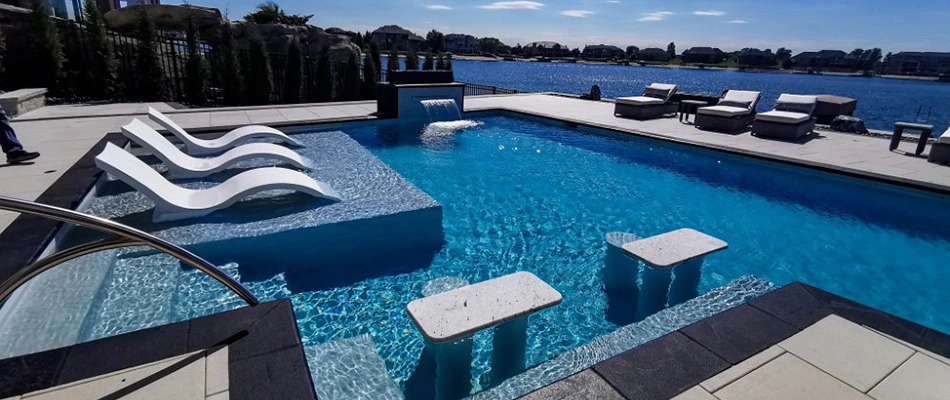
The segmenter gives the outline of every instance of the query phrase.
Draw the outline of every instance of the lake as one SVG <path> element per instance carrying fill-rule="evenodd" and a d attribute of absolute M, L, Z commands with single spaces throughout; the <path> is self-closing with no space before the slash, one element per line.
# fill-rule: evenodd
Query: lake
<path fill-rule="evenodd" d="M 776 98 L 782 93 L 807 94 L 833 94 L 858 99 L 855 116 L 862 118 L 868 127 L 891 131 L 895 121 L 922 122 L 935 125 L 935 135 L 944 132 L 950 122 L 950 83 L 891 79 L 775 73 L 752 73 L 728 71 L 585 64 L 455 60 L 453 64 L 455 80 L 534 92 L 548 91 L 579 94 L 588 92 L 593 84 L 600 85 L 603 95 L 609 98 L 642 94 L 643 87 L 653 82 L 679 84 L 679 91 L 719 95 L 724 89 L 758 90 L 763 94 L 757 110 L 764 111 L 771 109 Z"/>

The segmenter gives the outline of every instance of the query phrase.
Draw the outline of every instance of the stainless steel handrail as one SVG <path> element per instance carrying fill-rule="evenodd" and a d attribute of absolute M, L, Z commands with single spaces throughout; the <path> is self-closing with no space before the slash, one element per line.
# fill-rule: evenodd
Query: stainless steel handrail
<path fill-rule="evenodd" d="M 260 302 L 248 289 L 212 264 L 187 250 L 165 240 L 117 222 L 67 209 L 0 195 L 0 209 L 29 214 L 78 225 L 95 230 L 116 235 L 120 239 L 106 240 L 78 246 L 63 250 L 37 261 L 16 273 L 0 285 L 0 305 L 4 302 L 15 290 L 40 273 L 71 259 L 100 250 L 136 245 L 145 245 L 169 255 L 207 274 L 227 287 L 251 306 L 256 306 Z"/>

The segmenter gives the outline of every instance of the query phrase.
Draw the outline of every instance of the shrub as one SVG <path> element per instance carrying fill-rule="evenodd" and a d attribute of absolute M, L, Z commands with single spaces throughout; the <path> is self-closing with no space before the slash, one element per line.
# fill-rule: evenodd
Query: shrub
<path fill-rule="evenodd" d="M 243 103 L 243 96 L 244 88 L 242 70 L 236 42 L 234 38 L 232 25 L 229 22 L 225 24 L 224 33 L 224 42 L 221 66 L 219 76 L 221 86 L 225 104 L 231 106 L 239 105 Z"/>
<path fill-rule="evenodd" d="M 387 61 L 387 72 L 398 71 L 399 69 L 399 63 L 398 52 L 395 46 L 390 49 Z"/>
<path fill-rule="evenodd" d="M 406 59 L 405 66 L 405 70 L 410 71 L 414 71 L 419 70 L 419 66 L 418 55 L 415 49 L 416 48 L 412 48 L 409 53 Z"/>
<path fill-rule="evenodd" d="M 85 0 L 83 11 L 86 28 L 86 45 L 91 56 L 90 65 L 86 72 L 90 96 L 95 98 L 104 99 L 113 99 L 120 92 L 118 76 L 118 63 L 111 43 L 106 36 L 106 29 L 95 0 Z"/>
<path fill-rule="evenodd" d="M 379 47 L 377 42 L 373 39 L 371 35 L 367 35 L 369 42 L 370 55 L 374 63 L 374 67 L 376 68 L 376 80 L 378 83 L 381 79 L 381 72 L 382 67 L 381 60 L 381 55 Z"/>
<path fill-rule="evenodd" d="M 314 101 L 319 102 L 330 102 L 334 97 L 333 73 L 330 61 L 329 52 L 325 49 L 320 55 L 317 66 L 316 79 L 311 79 L 312 91 L 314 97 Z"/>
<path fill-rule="evenodd" d="M 433 54 L 426 52 L 424 61 L 422 65 L 422 70 L 434 70 L 435 64 L 434 66 L 434 61 L 432 55 Z"/>
<path fill-rule="evenodd" d="M 438 70 L 444 70 L 446 69 L 445 62 L 445 58 L 443 54 L 439 54 L 437 58 L 436 63 L 435 69 Z"/>
<path fill-rule="evenodd" d="M 273 90 L 273 84 L 272 71 L 266 46 L 259 32 L 254 24 L 245 24 L 247 35 L 248 55 L 246 97 L 247 101 L 252 104 L 269 104 Z"/>
<path fill-rule="evenodd" d="M 361 82 L 360 75 L 360 63 L 358 54 L 354 51 L 346 62 L 342 67 L 342 71 L 338 72 L 340 85 L 334 89 L 337 96 L 336 101 L 349 101 L 358 100 L 361 92 L 360 87 Z"/>
<path fill-rule="evenodd" d="M 284 94 L 284 103 L 299 103 L 301 100 L 302 78 L 302 59 L 300 46 L 298 41 L 295 37 L 289 43 L 287 55 L 287 63 L 285 75 Z"/>
<path fill-rule="evenodd" d="M 154 38 L 156 33 L 155 28 L 153 23 L 146 13 L 142 12 L 139 16 L 136 67 L 136 72 L 138 75 L 138 99 L 144 101 L 162 101 L 165 96 L 164 73 L 161 64 L 157 47 Z"/>
<path fill-rule="evenodd" d="M 63 65 L 65 61 L 62 44 L 55 25 L 50 16 L 50 11 L 46 3 L 41 0 L 33 0 L 32 5 L 33 9 L 31 14 L 33 23 L 32 38 L 33 49 L 36 60 L 32 74 L 35 86 L 48 88 L 54 94 L 61 93 L 59 85 L 63 72 Z"/>
<path fill-rule="evenodd" d="M 187 60 L 186 63 L 186 99 L 188 103 L 197 106 L 202 106 L 207 104 L 208 79 L 209 72 L 207 62 L 204 57 L 199 48 L 197 26 L 194 18 L 189 18 L 186 33 Z"/>
<path fill-rule="evenodd" d="M 360 98 L 364 100 L 372 100 L 377 98 L 376 90 L 376 85 L 378 81 L 378 72 L 373 58 L 368 56 L 364 58 L 363 65 L 363 73 Z"/>

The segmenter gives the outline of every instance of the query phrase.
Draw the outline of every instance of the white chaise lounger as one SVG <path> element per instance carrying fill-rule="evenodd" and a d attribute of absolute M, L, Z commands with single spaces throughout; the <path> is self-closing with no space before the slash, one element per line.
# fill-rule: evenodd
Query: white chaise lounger
<path fill-rule="evenodd" d="M 139 119 L 134 120 L 121 128 L 122 134 L 158 158 L 168 167 L 168 178 L 200 178 L 223 170 L 238 162 L 252 159 L 265 158 L 292 165 L 297 168 L 304 169 L 310 169 L 310 162 L 293 150 L 279 145 L 268 143 L 247 143 L 228 150 L 221 155 L 204 158 L 196 158 L 184 153 L 176 146 L 158 132 Z"/>
<path fill-rule="evenodd" d="M 277 129 L 261 125 L 249 125 L 232 130 L 219 138 L 208 140 L 197 138 L 187 132 L 167 116 L 149 106 L 148 110 L 149 118 L 160 125 L 174 135 L 185 144 L 187 153 L 194 156 L 199 156 L 217 154 L 252 140 L 264 139 L 286 143 L 303 148 L 302 144 Z"/>
<path fill-rule="evenodd" d="M 156 222 L 162 222 L 203 216 L 217 210 L 229 207 L 241 199 L 258 192 L 281 189 L 298 191 L 316 197 L 341 201 L 340 194 L 326 184 L 315 180 L 301 172 L 288 169 L 273 167 L 258 168 L 242 172 L 211 188 L 194 190 L 181 187 L 170 182 L 151 167 L 133 155 L 113 144 L 107 143 L 105 148 L 95 159 L 96 165 L 102 170 L 114 176 L 150 198 L 157 205 L 152 219 Z"/>

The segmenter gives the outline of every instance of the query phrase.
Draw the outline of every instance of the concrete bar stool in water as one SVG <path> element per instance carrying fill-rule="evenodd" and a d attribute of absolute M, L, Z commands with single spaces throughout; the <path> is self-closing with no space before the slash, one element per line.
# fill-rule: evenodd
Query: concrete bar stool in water
<path fill-rule="evenodd" d="M 559 304 L 563 298 L 559 292 L 532 274 L 524 271 L 454 289 L 413 301 L 406 306 L 410 317 L 425 338 L 426 351 L 435 356 L 436 378 L 435 390 L 437 399 L 458 399 L 469 395 L 471 387 L 472 336 L 480 330 L 494 327 L 491 374 L 493 382 L 499 382 L 524 371 L 527 339 L 527 322 L 530 314 Z"/>
<path fill-rule="evenodd" d="M 626 243 L 622 247 L 627 255 L 642 262 L 646 265 L 642 273 L 642 282 L 639 292 L 637 316 L 644 317 L 661 310 L 667 305 L 671 306 L 679 304 L 697 296 L 703 258 L 707 255 L 727 248 L 728 244 L 721 240 L 689 228 L 685 228 L 651 237 Z"/>

